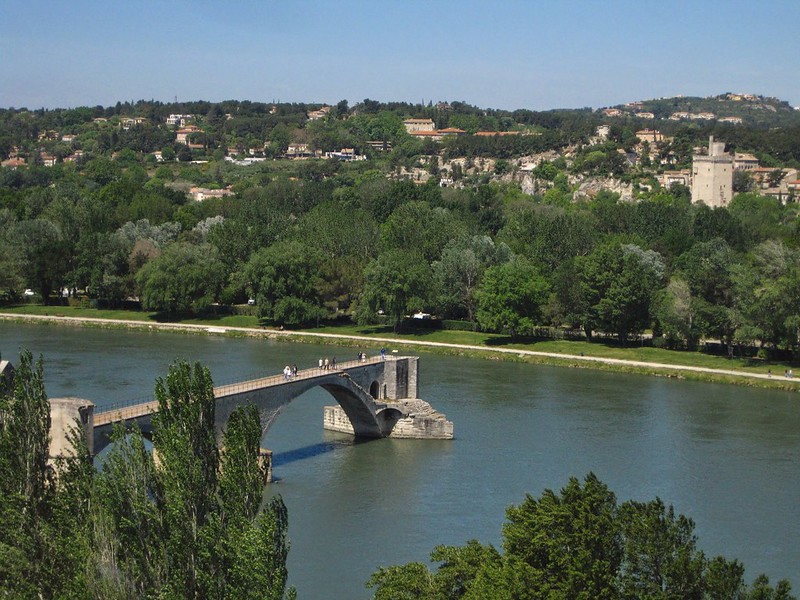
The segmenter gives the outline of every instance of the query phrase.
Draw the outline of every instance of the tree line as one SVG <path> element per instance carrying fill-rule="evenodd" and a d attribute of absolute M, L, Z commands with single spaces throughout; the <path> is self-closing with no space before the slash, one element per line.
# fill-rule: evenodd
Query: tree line
<path fill-rule="evenodd" d="M 738 194 L 727 209 L 691 204 L 685 187 L 641 192 L 638 202 L 624 202 L 608 190 L 576 203 L 565 162 L 539 168 L 553 183 L 543 195 L 524 195 L 514 183 L 490 183 L 455 189 L 388 179 L 370 166 L 307 160 L 290 172 L 267 168 L 247 172 L 233 165 L 216 163 L 179 170 L 174 166 L 148 169 L 139 162 L 96 158 L 80 170 L 63 168 L 1 173 L 6 185 L 0 186 L 0 287 L 8 302 L 30 287 L 47 303 L 65 289 L 100 305 L 121 306 L 126 300 L 139 299 L 143 309 L 175 314 L 205 311 L 215 306 L 243 304 L 252 297 L 264 322 L 292 327 L 349 316 L 364 324 L 384 318 L 398 328 L 406 315 L 421 311 L 516 337 L 532 335 L 545 326 L 580 332 L 590 338 L 597 332 L 614 335 L 624 344 L 650 330 L 659 344 L 675 348 L 695 348 L 702 339 L 720 340 L 731 350 L 745 347 L 797 351 L 800 322 L 800 264 L 797 205 L 750 193 Z M 173 184 L 184 177 L 233 184 L 234 196 L 191 203 Z"/>

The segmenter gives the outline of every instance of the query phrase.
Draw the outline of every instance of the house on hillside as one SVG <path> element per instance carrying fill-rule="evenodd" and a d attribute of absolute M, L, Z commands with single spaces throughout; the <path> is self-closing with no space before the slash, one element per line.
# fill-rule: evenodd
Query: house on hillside
<path fill-rule="evenodd" d="M 402 121 L 407 132 L 407 133 L 412 134 L 416 132 L 431 132 L 435 130 L 435 125 L 433 120 L 428 118 L 412 118 Z"/>
<path fill-rule="evenodd" d="M 636 132 L 635 134 L 641 143 L 647 142 L 651 144 L 651 145 L 664 140 L 663 134 L 657 130 L 651 129 L 643 129 Z"/>
<path fill-rule="evenodd" d="M 286 152 L 286 158 L 293 159 L 304 159 L 317 157 L 321 156 L 322 153 L 313 151 L 307 143 L 295 143 L 289 145 Z"/>
<path fill-rule="evenodd" d="M 466 131 L 461 129 L 452 127 L 441 129 L 437 131 L 441 136 L 461 136 L 466 134 Z"/>
<path fill-rule="evenodd" d="M 209 198 L 221 198 L 235 194 L 230 188 L 218 189 L 211 189 L 199 187 L 191 187 L 189 192 L 193 199 L 195 201 L 199 202 Z"/>
<path fill-rule="evenodd" d="M 687 169 L 676 171 L 666 171 L 656 177 L 659 183 L 663 188 L 668 189 L 673 185 L 677 184 L 689 187 L 691 186 L 691 171 Z"/>
<path fill-rule="evenodd" d="M 734 153 L 734 171 L 751 171 L 758 168 L 758 160 L 754 155 L 746 153 L 738 153 Z"/>
<path fill-rule="evenodd" d="M 146 119 L 142 117 L 124 117 L 120 119 L 120 123 L 121 127 L 125 130 L 129 130 L 131 127 L 141 125 L 145 123 Z"/>
<path fill-rule="evenodd" d="M 22 167 L 26 165 L 26 160 L 17 156 L 13 156 L 1 162 L 0 164 L 3 168 L 7 168 L 12 170 L 16 170 L 17 168 Z"/>
<path fill-rule="evenodd" d="M 195 125 L 190 125 L 176 131 L 176 142 L 188 145 L 188 137 L 192 134 L 201 132 L 203 130 L 201 128 Z"/>
<path fill-rule="evenodd" d="M 166 121 L 166 125 L 171 126 L 183 127 L 187 125 L 194 117 L 193 115 L 189 114 L 170 114 Z"/>
<path fill-rule="evenodd" d="M 325 105 L 318 110 L 308 112 L 307 116 L 309 120 L 316 120 L 321 119 L 327 117 L 331 110 L 330 106 Z"/>

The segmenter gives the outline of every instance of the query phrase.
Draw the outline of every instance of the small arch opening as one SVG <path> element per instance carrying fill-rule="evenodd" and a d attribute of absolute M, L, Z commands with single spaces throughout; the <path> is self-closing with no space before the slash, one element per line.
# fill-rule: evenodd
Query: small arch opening
<path fill-rule="evenodd" d="M 378 382 L 374 380 L 370 386 L 369 392 L 373 399 L 378 399 L 380 387 Z"/>

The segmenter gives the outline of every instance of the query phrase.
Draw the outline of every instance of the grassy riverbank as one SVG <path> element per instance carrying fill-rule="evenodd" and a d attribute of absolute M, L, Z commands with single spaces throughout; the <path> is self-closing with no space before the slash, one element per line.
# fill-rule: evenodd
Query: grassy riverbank
<path fill-rule="evenodd" d="M 366 345 L 411 349 L 454 355 L 470 355 L 483 358 L 521 361 L 582 368 L 590 368 L 655 375 L 792 390 L 800 390 L 800 381 L 781 377 L 787 369 L 798 369 L 798 363 L 724 357 L 698 352 L 673 351 L 643 346 L 621 347 L 613 342 L 552 340 L 533 340 L 517 341 L 503 335 L 474 332 L 424 329 L 394 333 L 390 327 L 346 325 L 328 326 L 298 331 L 279 331 L 264 327 L 255 316 L 229 315 L 169 320 L 157 313 L 27 304 L 0 308 L 9 318 L 23 320 L 28 316 L 64 317 L 85 320 L 88 326 L 133 326 L 174 328 L 186 325 L 194 332 L 208 333 L 207 328 L 215 328 L 211 333 L 223 335 L 260 335 L 279 336 L 292 341 L 335 344 L 362 348 Z"/>

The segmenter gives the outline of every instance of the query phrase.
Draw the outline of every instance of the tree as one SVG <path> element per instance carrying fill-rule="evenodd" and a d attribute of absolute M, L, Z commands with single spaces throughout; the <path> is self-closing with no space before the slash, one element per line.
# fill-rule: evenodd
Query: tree
<path fill-rule="evenodd" d="M 700 242 L 676 259 L 676 269 L 688 284 L 693 298 L 693 311 L 699 335 L 731 342 L 736 327 L 732 312 L 735 299 L 733 276 L 733 269 L 737 259 L 732 249 L 724 240 L 716 238 L 706 242 Z"/>
<path fill-rule="evenodd" d="M 136 277 L 137 286 L 140 291 L 143 309 L 171 312 L 200 311 L 206 308 L 217 299 L 224 283 L 226 270 L 218 255 L 216 248 L 207 244 L 195 245 L 182 242 L 177 242 L 168 246 L 161 255 L 155 258 L 142 267 Z"/>
<path fill-rule="evenodd" d="M 654 290 L 660 286 L 665 273 L 665 266 L 661 257 L 657 252 L 643 249 L 637 245 L 609 243 L 598 248 L 590 255 L 578 261 L 583 298 L 588 310 L 583 320 L 584 326 L 588 331 L 596 328 L 616 334 L 623 346 L 631 335 L 639 333 L 649 325 L 651 300 Z"/>
<path fill-rule="evenodd" d="M 0 209 L 0 295 L 5 294 L 17 293 L 24 288 L 25 281 L 23 275 L 24 264 L 22 251 L 23 247 L 21 243 L 16 218 L 6 209 Z"/>
<path fill-rule="evenodd" d="M 50 490 L 48 474 L 50 411 L 44 388 L 42 358 L 34 363 L 31 353 L 23 350 L 14 378 L 13 386 L 9 394 L 0 396 L 0 521 L 3 525 L 0 529 L 0 592 L 8 597 L 37 598 L 36 591 L 43 583 L 40 561 L 46 549 L 46 541 L 43 537 L 43 526 L 49 510 Z"/>
<path fill-rule="evenodd" d="M 672 346 L 684 340 L 691 350 L 697 341 L 698 336 L 693 326 L 694 314 L 691 292 L 687 283 L 678 277 L 672 277 L 666 288 L 658 291 L 654 296 L 652 313 L 669 345 Z"/>
<path fill-rule="evenodd" d="M 255 253 L 241 271 L 240 276 L 250 294 L 255 300 L 261 316 L 281 325 L 295 325 L 313 321 L 323 315 L 319 290 L 320 280 L 320 254 L 312 248 L 295 241 L 285 241 L 276 243 Z"/>
<path fill-rule="evenodd" d="M 683 515 L 676 515 L 672 506 L 666 508 L 662 500 L 657 498 L 653 501 L 645 503 L 630 501 L 620 506 L 619 519 L 624 547 L 624 558 L 621 565 L 619 583 L 621 597 L 634 599 L 643 598 L 681 598 L 702 600 L 703 596 L 703 575 L 706 565 L 704 554 L 696 549 L 696 539 L 693 533 L 694 523 Z"/>
<path fill-rule="evenodd" d="M 513 557 L 521 567 L 528 589 L 536 590 L 537 597 L 610 598 L 616 595 L 615 577 L 622 559 L 622 544 L 616 525 L 616 496 L 591 472 L 586 477 L 583 485 L 575 478 L 571 478 L 560 494 L 546 489 L 539 500 L 527 495 L 522 504 L 507 509 L 507 522 L 503 528 L 503 546 L 507 557 Z"/>
<path fill-rule="evenodd" d="M 23 260 L 25 277 L 29 285 L 40 293 L 43 302 L 47 304 L 51 292 L 60 288 L 67 270 L 67 265 L 65 247 L 65 241 L 59 228 L 49 220 L 43 219 L 36 219 L 19 223 L 19 238 L 22 245 Z"/>
<path fill-rule="evenodd" d="M 476 294 L 485 270 L 490 267 L 507 262 L 511 256 L 509 248 L 503 243 L 495 244 L 489 236 L 474 236 L 470 238 L 459 238 L 451 240 L 444 248 L 441 259 L 432 265 L 436 284 L 441 316 L 456 317 L 465 317 L 470 321 L 474 321 L 477 304 Z"/>
<path fill-rule="evenodd" d="M 282 500 L 277 496 L 262 505 L 264 471 L 258 456 L 262 431 L 257 409 L 252 406 L 239 407 L 230 418 L 223 437 L 223 452 L 217 447 L 213 385 L 209 371 L 198 364 L 179 363 L 171 367 L 167 377 L 156 381 L 156 398 L 160 408 L 153 421 L 154 460 L 145 449 L 142 435 L 136 431 L 127 436 L 120 430 L 99 479 L 99 511 L 93 520 L 99 555 L 91 558 L 98 563 L 99 578 L 93 582 L 95 598 L 99 589 L 114 590 L 126 597 L 282 599 L 286 592 L 287 516 Z"/>
<path fill-rule="evenodd" d="M 517 259 L 488 269 L 484 275 L 483 281 L 477 293 L 477 320 L 483 328 L 495 331 L 506 331 L 514 338 L 520 335 L 530 334 L 542 318 L 542 308 L 548 298 L 549 285 L 536 267 L 523 259 Z"/>
<path fill-rule="evenodd" d="M 372 323 L 379 312 L 384 312 L 388 317 L 396 332 L 406 315 L 426 308 L 429 301 L 428 296 L 431 289 L 432 273 L 428 264 L 419 254 L 397 250 L 390 250 L 381 254 L 367 265 L 364 276 L 364 287 L 357 311 L 357 318 L 360 323 Z"/>
<path fill-rule="evenodd" d="M 513 213 L 499 237 L 506 242 L 515 253 L 524 256 L 550 273 L 565 261 L 589 253 L 593 247 L 595 234 L 594 225 L 581 213 L 569 212 L 563 208 L 549 205 L 539 205 L 526 208 Z"/>
<path fill-rule="evenodd" d="M 380 241 L 381 250 L 401 250 L 418 252 L 429 263 L 439 259 L 444 248 L 448 241 L 456 237 L 464 231 L 463 225 L 445 208 L 431 208 L 427 202 L 416 201 L 404 204 L 395 209 L 381 228 Z"/>

